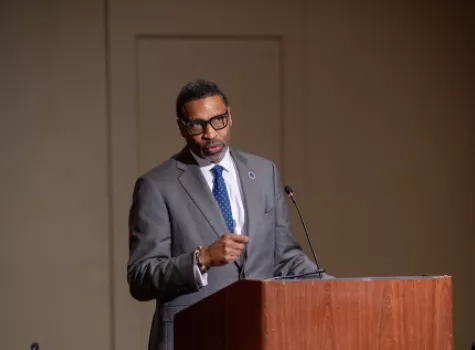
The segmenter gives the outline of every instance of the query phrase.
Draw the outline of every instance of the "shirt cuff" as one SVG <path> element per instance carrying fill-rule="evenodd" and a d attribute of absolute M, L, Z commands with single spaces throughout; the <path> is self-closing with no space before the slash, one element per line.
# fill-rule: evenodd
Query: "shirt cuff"
<path fill-rule="evenodd" d="M 193 265 L 194 272 L 194 276 L 199 286 L 202 287 L 207 286 L 208 282 L 207 280 L 208 276 L 207 272 L 203 273 L 202 273 L 196 264 Z"/>

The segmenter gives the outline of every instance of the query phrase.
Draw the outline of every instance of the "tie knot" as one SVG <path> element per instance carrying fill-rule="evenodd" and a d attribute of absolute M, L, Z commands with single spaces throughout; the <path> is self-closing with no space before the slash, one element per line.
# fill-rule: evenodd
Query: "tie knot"
<path fill-rule="evenodd" d="M 221 165 L 217 165 L 211 169 L 211 171 L 215 177 L 221 177 L 224 169 Z"/>

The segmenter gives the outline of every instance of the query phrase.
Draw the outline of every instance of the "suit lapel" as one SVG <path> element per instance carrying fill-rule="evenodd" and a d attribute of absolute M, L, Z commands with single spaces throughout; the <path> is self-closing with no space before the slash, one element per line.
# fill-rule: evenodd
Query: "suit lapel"
<path fill-rule="evenodd" d="M 196 163 L 189 150 L 185 149 L 178 155 L 177 162 L 177 167 L 184 171 L 182 173 L 178 178 L 179 181 L 192 200 L 218 236 L 228 232 L 228 230 L 221 213 L 220 209 L 213 196 L 206 181 L 203 176 L 199 167 Z"/>
<path fill-rule="evenodd" d="M 248 235 L 250 239 L 252 243 L 252 235 L 256 233 L 258 218 L 263 209 L 261 203 L 261 190 L 255 177 L 257 176 L 253 170 L 248 167 L 246 159 L 237 151 L 231 150 L 231 154 L 237 169 L 241 185 L 244 205 L 245 206 L 247 223 L 247 232 L 243 232 Z"/>
<path fill-rule="evenodd" d="M 186 148 L 175 157 L 177 161 L 177 167 L 183 171 L 178 177 L 179 181 L 192 200 L 218 236 L 223 234 L 229 232 L 219 207 L 203 176 L 199 167 L 189 150 Z M 246 159 L 239 153 L 231 149 L 231 154 L 239 176 L 243 193 L 243 202 L 246 212 L 247 224 L 246 222 L 247 232 L 242 232 L 250 236 L 250 241 L 257 228 L 257 219 L 262 208 L 260 205 L 260 190 L 258 184 L 252 177 L 253 171 L 247 167 Z M 241 255 L 241 260 L 233 262 L 241 269 L 244 257 Z"/>

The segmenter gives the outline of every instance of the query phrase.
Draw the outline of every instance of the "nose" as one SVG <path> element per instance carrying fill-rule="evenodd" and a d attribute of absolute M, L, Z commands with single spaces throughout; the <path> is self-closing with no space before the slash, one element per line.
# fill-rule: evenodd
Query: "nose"
<path fill-rule="evenodd" d="M 216 135 L 216 130 L 209 124 L 207 124 L 205 129 L 203 133 L 203 138 L 208 139 L 213 139 Z"/>

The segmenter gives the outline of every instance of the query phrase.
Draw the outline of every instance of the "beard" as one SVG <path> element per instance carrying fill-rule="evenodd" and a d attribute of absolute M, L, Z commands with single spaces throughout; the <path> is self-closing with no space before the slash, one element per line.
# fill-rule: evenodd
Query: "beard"
<path fill-rule="evenodd" d="M 227 143 L 217 140 L 213 140 L 205 143 L 201 145 L 199 154 L 202 158 L 207 160 L 213 163 L 217 163 L 222 160 L 228 147 Z"/>

